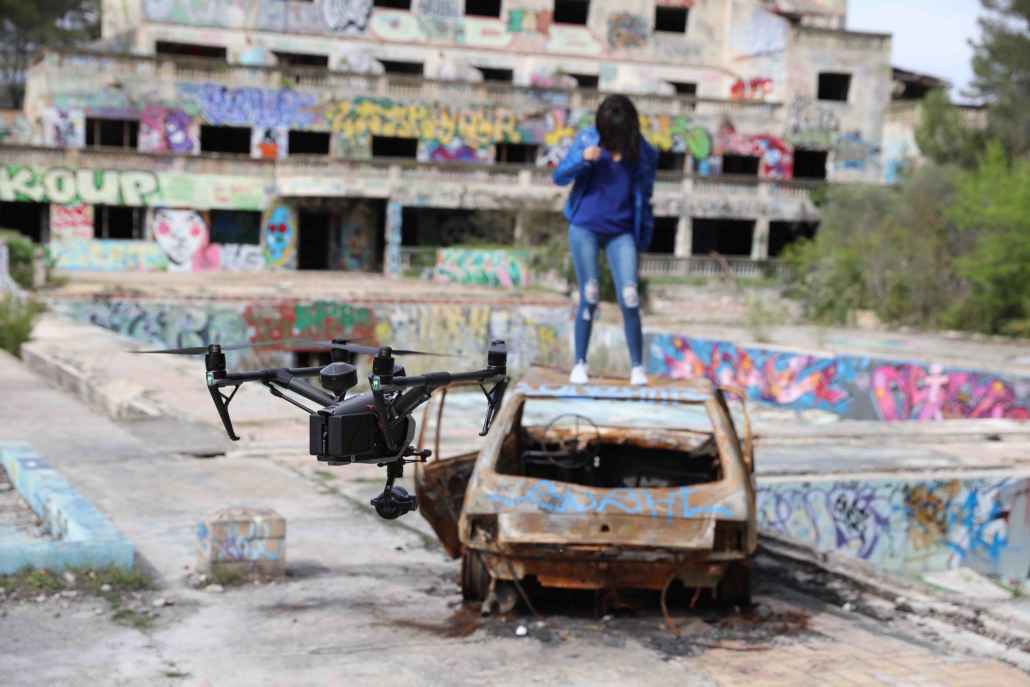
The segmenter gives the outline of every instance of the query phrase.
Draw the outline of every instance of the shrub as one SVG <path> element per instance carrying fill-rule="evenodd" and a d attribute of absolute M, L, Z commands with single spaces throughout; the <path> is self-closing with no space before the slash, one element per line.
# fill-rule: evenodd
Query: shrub
<path fill-rule="evenodd" d="M 32 285 L 32 262 L 35 249 L 35 245 L 32 241 L 16 231 L 7 229 L 0 229 L 0 238 L 6 241 L 9 249 L 10 273 L 14 280 L 24 289 L 29 289 Z"/>
<path fill-rule="evenodd" d="M 16 356 L 20 356 L 20 348 L 23 343 L 29 340 L 36 318 L 42 309 L 31 299 L 22 301 L 12 295 L 0 296 L 0 347 Z"/>

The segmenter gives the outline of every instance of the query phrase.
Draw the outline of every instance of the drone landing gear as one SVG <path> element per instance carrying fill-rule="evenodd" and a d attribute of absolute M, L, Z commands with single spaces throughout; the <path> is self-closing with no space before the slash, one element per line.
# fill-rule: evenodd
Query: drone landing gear
<path fill-rule="evenodd" d="M 394 485 L 395 479 L 403 476 L 403 467 L 405 462 L 422 462 L 433 454 L 430 450 L 419 451 L 409 446 L 404 452 L 405 456 L 417 455 L 421 459 L 417 461 L 407 461 L 401 458 L 386 464 L 387 472 L 387 482 L 383 493 L 372 499 L 371 503 L 380 517 L 389 520 L 394 520 L 407 513 L 417 510 L 418 506 L 417 495 L 409 494 L 404 487 Z"/>

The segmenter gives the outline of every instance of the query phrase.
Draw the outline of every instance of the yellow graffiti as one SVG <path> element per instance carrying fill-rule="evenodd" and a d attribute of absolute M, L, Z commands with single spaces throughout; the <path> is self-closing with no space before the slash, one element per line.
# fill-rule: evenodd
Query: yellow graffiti
<path fill-rule="evenodd" d="M 948 525 L 947 516 L 948 505 L 958 493 L 960 486 L 956 479 L 933 487 L 921 484 L 909 490 L 905 497 L 905 504 L 908 515 L 908 538 L 915 552 L 924 551 L 938 546 L 941 540 L 946 538 Z"/>
<path fill-rule="evenodd" d="M 474 148 L 501 142 L 518 143 L 522 142 L 522 133 L 518 128 L 518 119 L 514 112 L 504 107 L 486 106 L 455 108 L 447 106 L 430 106 L 407 103 L 398 103 L 384 99 L 358 98 L 352 101 L 343 101 L 330 107 L 326 115 L 331 130 L 348 138 L 358 138 L 368 135 L 434 140 L 445 146 L 458 138 L 463 144 Z"/>

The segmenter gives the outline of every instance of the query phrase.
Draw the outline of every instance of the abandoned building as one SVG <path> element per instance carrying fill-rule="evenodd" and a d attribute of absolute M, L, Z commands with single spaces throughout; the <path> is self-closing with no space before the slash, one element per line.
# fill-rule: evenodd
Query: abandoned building
<path fill-rule="evenodd" d="M 741 268 L 772 264 L 789 241 L 815 232 L 819 216 L 809 191 L 821 182 L 882 183 L 905 161 L 884 158 L 886 114 L 893 100 L 917 98 L 933 85 L 891 69 L 891 36 L 845 31 L 846 0 L 143 0 L 104 0 L 101 41 L 82 49 L 46 49 L 30 65 L 22 109 L 0 111 L 0 223 L 49 244 L 60 268 L 86 270 L 320 269 L 397 272 L 410 250 L 460 244 L 472 238 L 529 247 L 540 217 L 560 211 L 567 190 L 554 186 L 549 173 L 607 92 L 627 92 L 637 104 L 645 137 L 661 152 L 654 197 L 656 235 L 641 267 L 644 274 L 688 275 L 704 268 L 714 250 Z M 507 233 L 483 235 L 482 213 L 489 213 Z"/>

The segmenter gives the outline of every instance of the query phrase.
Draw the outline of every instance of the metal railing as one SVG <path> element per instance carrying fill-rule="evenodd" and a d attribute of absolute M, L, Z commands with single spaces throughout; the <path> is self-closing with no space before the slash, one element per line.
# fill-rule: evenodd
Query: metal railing
<path fill-rule="evenodd" d="M 794 275 L 794 268 L 792 264 L 780 261 L 774 258 L 763 260 L 754 260 L 749 257 L 722 256 L 722 260 L 706 256 L 697 256 L 681 257 L 667 255 L 645 254 L 640 257 L 639 266 L 639 274 L 644 277 L 657 277 L 690 279 L 699 277 L 708 278 L 766 279 L 774 278 L 785 279 Z"/>

